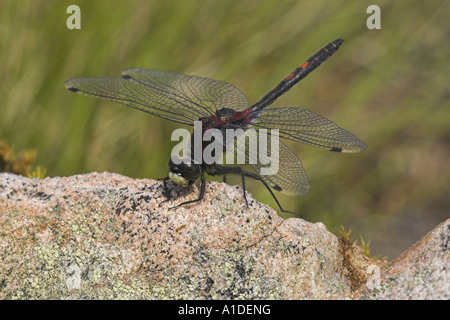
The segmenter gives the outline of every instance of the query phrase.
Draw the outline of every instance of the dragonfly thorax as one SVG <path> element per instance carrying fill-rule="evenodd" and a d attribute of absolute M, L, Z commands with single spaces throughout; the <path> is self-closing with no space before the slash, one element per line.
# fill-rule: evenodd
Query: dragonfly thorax
<path fill-rule="evenodd" d="M 236 114 L 236 111 L 232 109 L 226 108 L 220 108 L 216 113 L 217 117 L 221 119 L 222 121 L 226 121 L 227 120 L 232 116 Z"/>
<path fill-rule="evenodd" d="M 227 108 L 222 108 L 217 110 L 214 116 L 201 118 L 200 121 L 202 121 L 202 130 L 205 131 L 212 128 L 216 129 L 229 128 L 233 128 L 246 127 L 249 121 L 241 112 L 236 112 L 235 110 Z"/>

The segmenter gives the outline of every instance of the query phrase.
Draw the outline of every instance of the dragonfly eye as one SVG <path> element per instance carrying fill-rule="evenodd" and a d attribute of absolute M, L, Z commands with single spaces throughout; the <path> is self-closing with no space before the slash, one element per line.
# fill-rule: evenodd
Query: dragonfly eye
<path fill-rule="evenodd" d="M 189 162 L 182 162 L 176 165 L 171 159 L 169 162 L 169 178 L 176 183 L 180 185 L 184 185 L 193 182 L 199 178 L 201 173 L 200 165 Z"/>

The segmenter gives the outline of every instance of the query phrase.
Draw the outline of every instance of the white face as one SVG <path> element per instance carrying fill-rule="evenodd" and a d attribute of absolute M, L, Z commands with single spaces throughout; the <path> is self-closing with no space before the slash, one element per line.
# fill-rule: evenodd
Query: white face
<path fill-rule="evenodd" d="M 171 172 L 169 172 L 168 175 L 169 179 L 176 183 L 177 184 L 183 187 L 188 187 L 189 185 L 189 180 L 186 179 L 179 174 Z"/>

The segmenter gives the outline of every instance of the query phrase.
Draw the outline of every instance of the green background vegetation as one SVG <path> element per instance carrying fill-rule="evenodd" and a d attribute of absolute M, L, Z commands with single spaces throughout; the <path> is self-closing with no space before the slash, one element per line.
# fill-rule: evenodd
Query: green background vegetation
<path fill-rule="evenodd" d="M 76 95 L 64 89 L 64 80 L 80 76 L 119 76 L 122 70 L 131 66 L 203 76 L 232 83 L 246 94 L 250 104 L 256 102 L 290 72 L 325 44 L 339 37 L 347 40 L 332 58 L 276 102 L 274 106 L 298 106 L 309 109 L 334 121 L 366 142 L 368 150 L 357 154 L 338 154 L 294 143 L 290 145 L 302 161 L 310 179 L 311 191 L 307 196 L 298 198 L 278 195 L 285 208 L 302 213 L 308 221 L 322 221 L 332 231 L 337 234 L 341 225 L 371 241 L 372 253 L 394 257 L 449 215 L 450 103 L 449 84 L 450 68 L 449 1 L 352 1 L 338 0 L 278 1 L 239 0 L 163 1 L 47 1 L 41 0 L 15 1 L 1 0 L 0 5 L 0 96 L 0 140 L 12 146 L 14 150 L 37 150 L 36 162 L 46 168 L 48 176 L 65 176 L 95 171 L 110 171 L 137 178 L 159 178 L 165 176 L 171 148 L 170 135 L 177 125 L 113 103 Z M 66 7 L 74 3 L 81 7 L 82 30 L 66 29 Z M 382 30 L 368 30 L 366 9 L 371 3 L 381 6 Z M 258 184 L 250 184 L 248 190 L 259 200 L 277 208 L 268 192 Z"/>

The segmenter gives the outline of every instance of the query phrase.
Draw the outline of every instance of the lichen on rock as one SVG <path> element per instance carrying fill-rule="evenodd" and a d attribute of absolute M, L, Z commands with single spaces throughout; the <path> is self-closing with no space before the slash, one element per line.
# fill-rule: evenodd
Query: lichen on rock
<path fill-rule="evenodd" d="M 248 193 L 249 209 L 244 201 L 241 188 L 215 182 L 208 183 L 204 200 L 194 205 L 173 208 L 176 204 L 193 199 L 197 196 L 196 190 L 173 189 L 180 199 L 166 199 L 163 195 L 161 182 L 145 179 L 133 179 L 110 173 L 93 173 L 82 175 L 41 179 L 31 179 L 7 173 L 0 173 L 0 299 L 341 299 L 350 298 L 371 275 L 367 270 L 378 263 L 362 255 L 354 244 L 343 244 L 340 239 L 327 231 L 323 223 L 310 223 L 298 218 L 282 220 L 272 208 L 253 200 Z M 426 270 L 421 279 L 427 281 Z M 359 282 L 355 282 L 355 273 Z"/>

